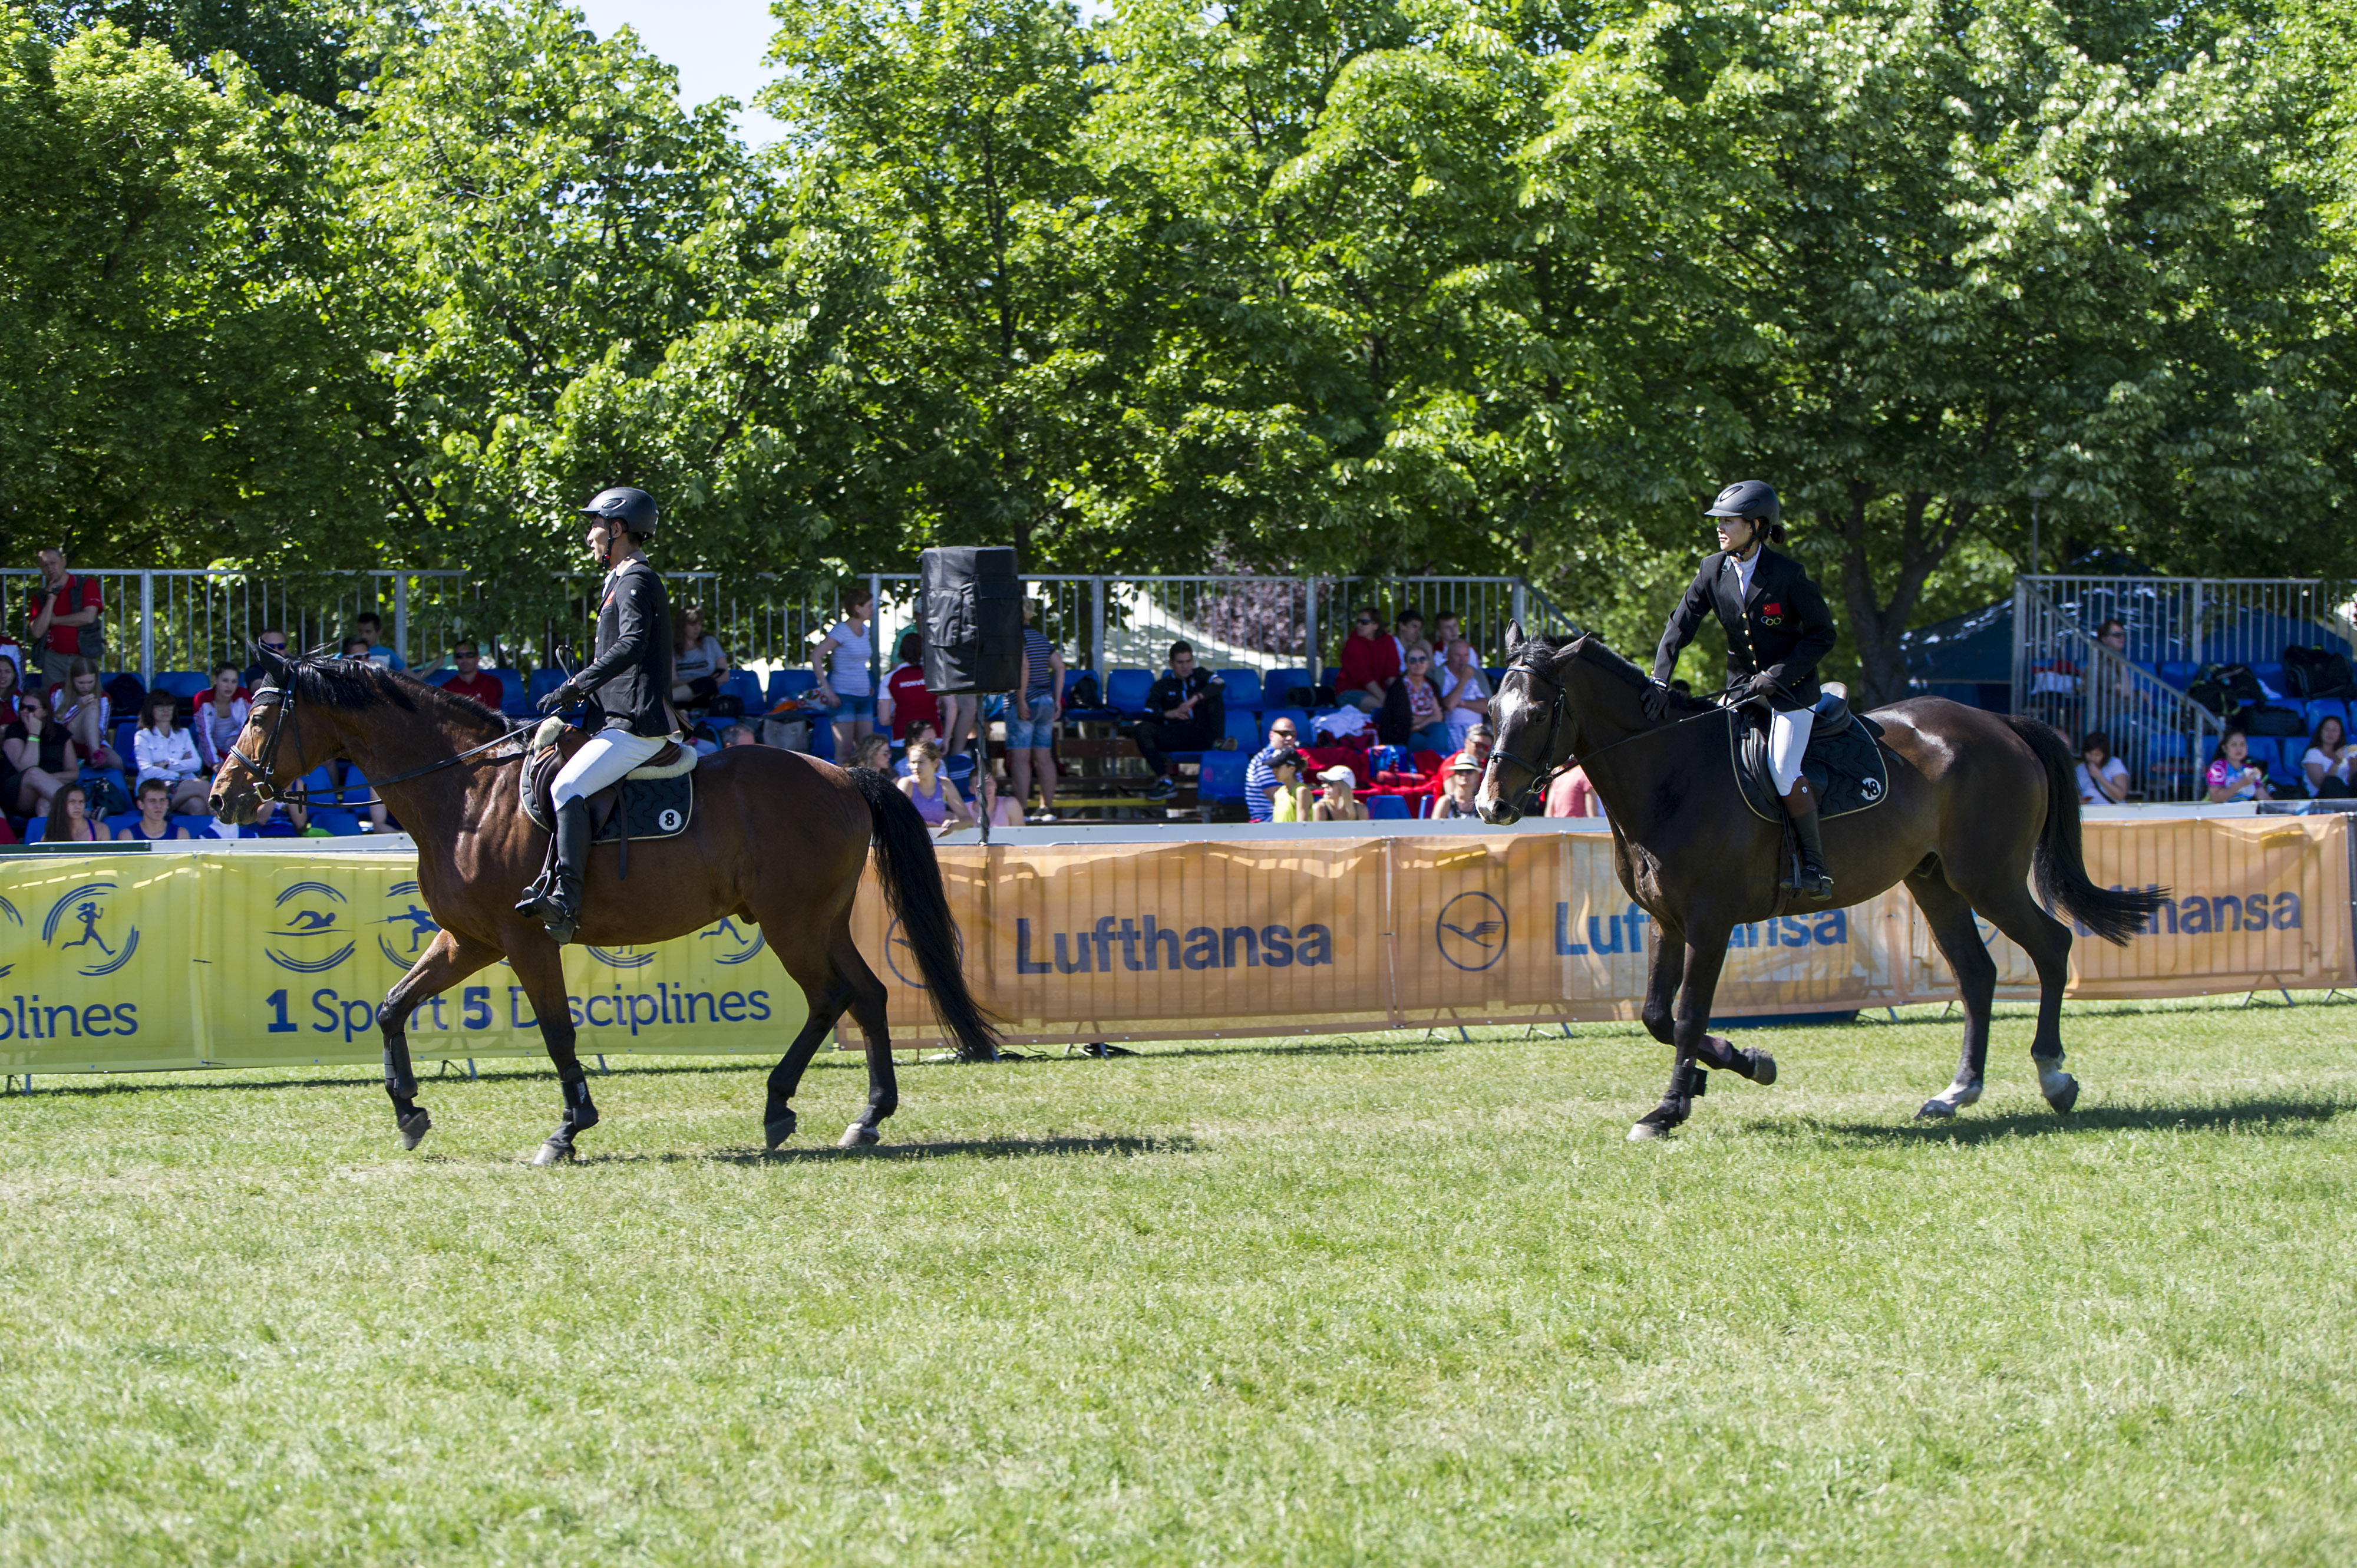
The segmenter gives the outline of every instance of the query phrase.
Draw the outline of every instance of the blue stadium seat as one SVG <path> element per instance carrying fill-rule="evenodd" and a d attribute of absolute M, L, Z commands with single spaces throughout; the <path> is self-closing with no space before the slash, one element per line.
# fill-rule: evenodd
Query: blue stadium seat
<path fill-rule="evenodd" d="M 2323 718 L 2329 716 L 2340 719 L 2346 733 L 2350 720 L 2347 703 L 2343 699 L 2327 698 L 2313 700 L 2305 704 L 2305 719 L 2311 736 Z"/>
<path fill-rule="evenodd" d="M 565 676 L 562 671 L 552 667 L 544 667 L 533 671 L 525 686 L 529 707 L 535 709 L 539 699 L 554 691 L 564 682 Z"/>
<path fill-rule="evenodd" d="M 2162 681 L 2181 692 L 2189 688 L 2198 666 L 2195 662 L 2188 660 L 2163 660 L 2158 663 L 2157 672 Z"/>
<path fill-rule="evenodd" d="M 1268 671 L 1261 679 L 1264 709 L 1286 705 L 1291 701 L 1290 693 L 1297 687 L 1315 687 L 1309 671 L 1303 668 L 1281 668 Z"/>
<path fill-rule="evenodd" d="M 1245 775 L 1249 756 L 1242 751 L 1215 751 L 1202 755 L 1201 769 L 1197 794 L 1200 800 L 1242 801 L 1244 798 Z"/>
<path fill-rule="evenodd" d="M 41 843 L 45 835 L 48 819 L 43 815 L 28 818 L 21 842 L 26 844 Z"/>
<path fill-rule="evenodd" d="M 129 828 L 140 821 L 139 813 L 132 811 L 111 814 L 103 819 L 104 824 L 111 835 Z"/>
<path fill-rule="evenodd" d="M 347 806 L 362 807 L 373 792 L 372 788 L 356 767 L 347 767 L 341 800 Z"/>
<path fill-rule="evenodd" d="M 737 697 L 746 714 L 754 714 L 764 710 L 763 687 L 760 677 L 749 670 L 738 669 L 732 671 L 721 685 L 721 693 Z"/>
<path fill-rule="evenodd" d="M 1224 708 L 1232 713 L 1241 710 L 1258 710 L 1263 704 L 1263 682 L 1258 671 L 1251 669 L 1227 669 L 1216 671 L 1224 681 L 1222 695 Z"/>
<path fill-rule="evenodd" d="M 1258 716 L 1251 712 L 1228 708 L 1225 712 L 1225 736 L 1233 738 L 1247 755 L 1258 749 L 1264 743 L 1260 736 Z"/>
<path fill-rule="evenodd" d="M 361 833 L 360 819 L 353 811 L 340 809 L 322 809 L 311 812 L 310 819 L 312 825 L 325 829 L 331 836 L 356 836 Z"/>
<path fill-rule="evenodd" d="M 2278 661 L 2269 662 L 2256 662 L 2250 665 L 2251 670 L 2264 686 L 2276 693 L 2285 693 L 2287 689 L 2282 663 Z"/>
<path fill-rule="evenodd" d="M 210 675 L 194 670 L 158 672 L 150 689 L 168 692 L 176 697 L 192 700 L 210 686 Z"/>
<path fill-rule="evenodd" d="M 1105 699 L 1109 706 L 1126 715 L 1135 716 L 1144 714 L 1147 695 L 1157 677 L 1151 671 L 1136 668 L 1117 668 L 1109 671 L 1103 682 Z"/>
<path fill-rule="evenodd" d="M 772 707 L 787 698 L 803 695 L 815 688 L 816 679 L 814 672 L 805 668 L 789 668 L 772 671 L 768 678 L 766 692 L 767 706 Z"/>
<path fill-rule="evenodd" d="M 511 668 L 499 668 L 489 671 L 500 681 L 503 696 L 500 710 L 505 716 L 519 718 L 530 717 L 533 711 L 527 697 L 527 682 L 522 671 Z"/>
<path fill-rule="evenodd" d="M 1405 800 L 1398 795 L 1387 794 L 1367 796 L 1365 803 L 1370 820 L 1409 820 L 1412 815 Z"/>
<path fill-rule="evenodd" d="M 339 798 L 337 788 L 328 766 L 323 763 L 297 780 L 297 787 L 304 794 L 304 798 L 310 802 L 333 801 Z"/>
<path fill-rule="evenodd" d="M 208 815 L 176 815 L 168 817 L 169 825 L 174 828 L 185 828 L 193 839 L 212 839 L 220 836 L 215 831 L 215 819 Z M 235 836 L 246 836 L 241 830 Z"/>

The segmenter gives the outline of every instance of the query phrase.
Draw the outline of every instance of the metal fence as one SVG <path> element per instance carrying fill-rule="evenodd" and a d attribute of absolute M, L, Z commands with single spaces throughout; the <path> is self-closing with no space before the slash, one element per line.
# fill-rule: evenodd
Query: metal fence
<path fill-rule="evenodd" d="M 367 613 L 380 618 L 380 640 L 418 671 L 444 664 L 454 641 L 475 639 L 490 666 L 531 670 L 580 654 L 594 636 L 596 577 L 584 574 L 551 577 L 549 602 L 562 607 L 538 616 L 500 607 L 479 582 L 457 571 L 377 571 L 290 575 L 180 569 L 76 571 L 100 584 L 106 669 L 135 671 L 150 682 L 158 671 L 210 669 L 216 661 L 248 662 L 247 644 L 267 629 L 282 630 L 296 648 L 335 644 Z M 1428 638 L 1450 614 L 1483 663 L 1502 660 L 1506 625 L 1518 619 L 1531 633 L 1573 630 L 1571 619 L 1530 585 L 1507 577 L 1318 578 L 1256 575 L 1135 576 L 1051 575 L 1026 579 L 1026 592 L 1041 606 L 1037 623 L 1076 668 L 1163 667 L 1171 640 L 1189 639 L 1210 667 L 1304 668 L 1320 675 L 1349 633 L 1351 609 L 1372 604 L 1389 623 L 1411 607 L 1423 615 Z M 844 592 L 856 582 L 875 595 L 874 645 L 878 673 L 891 663 L 900 634 L 917 624 L 919 579 L 912 574 L 872 574 L 814 595 L 774 575 L 664 573 L 675 608 L 694 605 L 735 662 L 762 670 L 807 664 L 816 642 L 842 618 Z M 0 570 L 0 625 L 21 636 L 38 571 Z"/>
<path fill-rule="evenodd" d="M 2157 800 L 2190 800 L 2200 793 L 2200 774 L 2221 738 L 2221 720 L 2183 694 L 2195 671 L 2207 663 L 2276 664 L 2287 646 L 2327 646 L 2346 652 L 2352 630 L 2319 581 L 2298 579 L 2197 579 L 2043 575 L 2016 578 L 2012 709 L 2045 719 L 2075 739 L 2101 731 L 2128 768 L 2138 797 Z M 2098 632 L 2114 619 L 2126 630 L 2126 646 L 2116 650 L 2100 641 Z"/>

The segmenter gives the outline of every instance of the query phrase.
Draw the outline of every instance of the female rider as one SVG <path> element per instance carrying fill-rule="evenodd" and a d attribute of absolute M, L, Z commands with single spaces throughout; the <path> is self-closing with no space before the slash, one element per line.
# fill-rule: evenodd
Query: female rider
<path fill-rule="evenodd" d="M 1723 489 L 1706 516 L 1716 521 L 1720 551 L 1704 559 L 1695 581 L 1668 619 L 1643 701 L 1646 716 L 1658 722 L 1670 708 L 1670 678 L 1680 652 L 1690 643 L 1705 617 L 1715 612 L 1727 634 L 1729 687 L 1743 701 L 1764 701 L 1771 710 L 1769 744 L 1771 772 L 1802 847 L 1801 868 L 1785 872 L 1780 885 L 1792 893 L 1821 902 L 1832 898 L 1832 882 L 1824 867 L 1816 801 L 1802 769 L 1819 692 L 1815 666 L 1835 643 L 1835 627 L 1822 596 L 1796 559 L 1765 549 L 1766 542 L 1783 540 L 1779 497 L 1766 482 L 1750 479 Z"/>

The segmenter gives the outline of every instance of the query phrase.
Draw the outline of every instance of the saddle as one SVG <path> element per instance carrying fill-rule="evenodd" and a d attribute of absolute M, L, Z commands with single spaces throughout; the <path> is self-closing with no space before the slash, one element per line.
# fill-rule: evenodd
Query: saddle
<path fill-rule="evenodd" d="M 1827 693 L 1818 701 L 1810 741 L 1803 758 L 1803 772 L 1817 793 L 1820 817 L 1828 819 L 1865 810 L 1881 801 L 1888 793 L 1888 762 L 1881 741 L 1882 726 L 1867 716 L 1853 714 L 1842 695 Z M 1731 764 L 1748 807 L 1760 819 L 1781 825 L 1787 821 L 1769 763 L 1766 725 L 1751 714 L 1731 727 Z"/>
<path fill-rule="evenodd" d="M 683 833 L 694 818 L 695 770 L 703 758 L 674 738 L 619 782 L 587 797 L 592 846 L 611 843 L 620 845 L 621 873 L 626 878 L 630 841 L 662 839 Z M 557 772 L 587 738 L 554 717 L 544 722 L 529 745 L 521 779 L 522 805 L 530 820 L 551 834 L 551 854 L 554 851 L 553 784 Z"/>

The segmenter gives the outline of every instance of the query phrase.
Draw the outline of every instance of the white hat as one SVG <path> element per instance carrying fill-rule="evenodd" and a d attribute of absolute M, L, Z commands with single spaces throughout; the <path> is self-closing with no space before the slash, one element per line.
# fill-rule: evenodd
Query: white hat
<path fill-rule="evenodd" d="M 1331 783 L 1355 784 L 1355 775 L 1347 765 L 1337 763 L 1318 772 L 1316 776 L 1320 781 Z"/>

